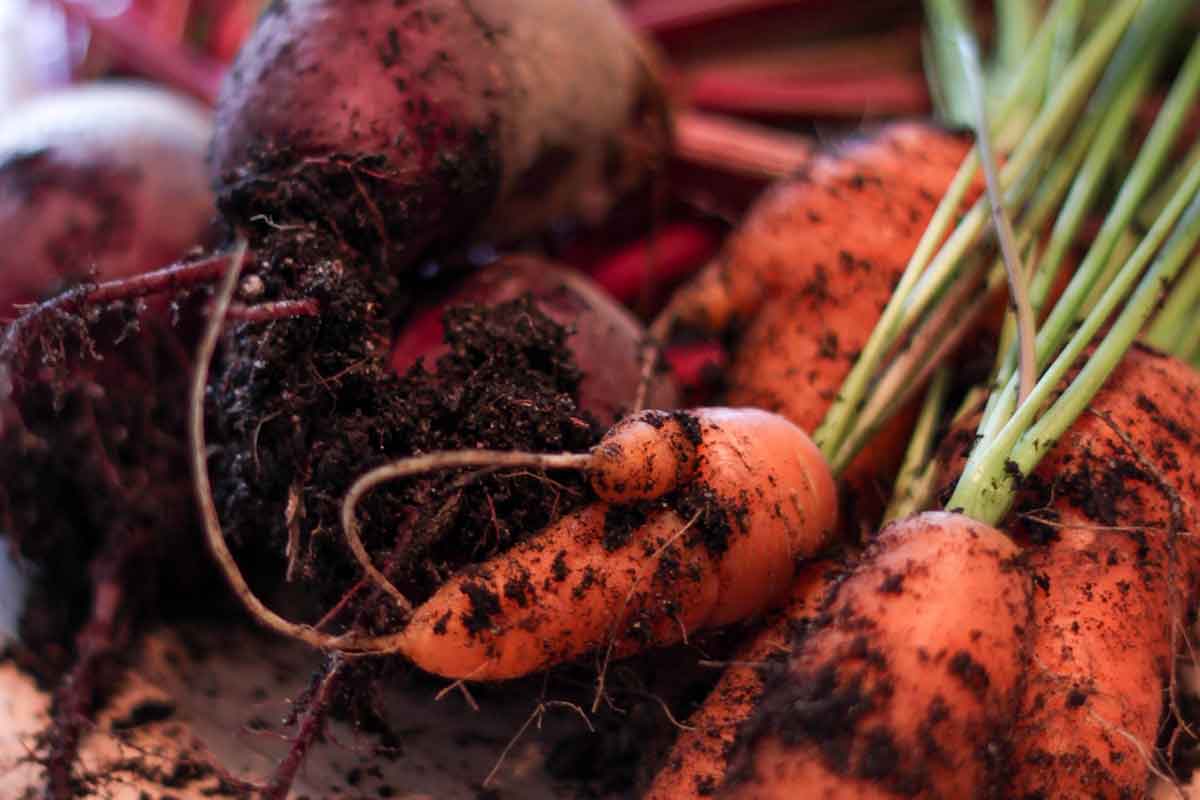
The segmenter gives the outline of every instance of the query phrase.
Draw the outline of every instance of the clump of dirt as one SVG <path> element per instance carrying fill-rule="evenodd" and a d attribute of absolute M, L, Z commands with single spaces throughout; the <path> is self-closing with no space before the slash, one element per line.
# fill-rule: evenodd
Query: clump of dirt
<path fill-rule="evenodd" d="M 579 372 L 566 345 L 568 331 L 542 314 L 528 297 L 491 308 L 464 306 L 448 310 L 444 325 L 450 350 L 433 365 L 418 363 L 401 376 L 394 373 L 388 359 L 392 323 L 403 311 L 383 305 L 388 294 L 367 282 L 346 253 L 327 251 L 317 258 L 275 254 L 271 269 L 264 272 L 267 300 L 315 297 L 323 309 L 321 317 L 280 321 L 265 327 L 244 326 L 230 335 L 224 365 L 213 374 L 216 424 L 210 441 L 220 447 L 212 465 L 217 502 L 227 532 L 251 567 L 245 569 L 265 589 L 288 573 L 326 608 L 343 598 L 362 575 L 341 538 L 340 503 L 353 481 L 373 466 L 413 454 L 475 448 L 545 452 L 587 450 L 603 432 L 578 406 Z M 376 563 L 414 600 L 429 595 L 449 571 L 504 550 L 588 498 L 582 475 L 562 473 L 550 477 L 525 470 L 454 471 L 432 473 L 379 486 L 357 508 L 363 540 Z M 396 620 L 369 620 L 368 627 L 394 627 Z M 348 620 L 357 612 L 353 601 L 342 608 Z"/>

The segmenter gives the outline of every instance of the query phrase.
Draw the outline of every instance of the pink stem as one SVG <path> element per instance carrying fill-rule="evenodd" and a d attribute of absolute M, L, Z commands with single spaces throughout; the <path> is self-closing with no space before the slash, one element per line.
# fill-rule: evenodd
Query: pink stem
<path fill-rule="evenodd" d="M 687 96 L 696 107 L 732 113 L 748 113 L 777 116 L 851 116 L 926 113 L 931 105 L 925 79 L 918 73 L 906 74 L 849 75 L 838 78 L 792 79 L 727 69 L 707 69 L 691 74 Z"/>
<path fill-rule="evenodd" d="M 741 17 L 750 13 L 781 9 L 793 9 L 817 11 L 826 11 L 839 5 L 831 0 L 685 0 L 634 0 L 627 12 L 629 18 L 635 27 L 657 35 L 665 35 L 709 24 L 733 17 Z"/>
<path fill-rule="evenodd" d="M 319 303 L 314 299 L 308 298 L 300 300 L 266 302 L 250 305 L 231 305 L 227 313 L 227 318 L 232 321 L 243 322 L 262 322 L 302 317 L 314 317 L 319 316 L 321 312 Z"/>
<path fill-rule="evenodd" d="M 810 138 L 759 125 L 740 121 L 729 117 L 696 111 L 683 111 L 675 123 L 675 157 L 684 161 L 761 180 L 772 180 L 793 174 L 811 158 L 813 147 Z"/>

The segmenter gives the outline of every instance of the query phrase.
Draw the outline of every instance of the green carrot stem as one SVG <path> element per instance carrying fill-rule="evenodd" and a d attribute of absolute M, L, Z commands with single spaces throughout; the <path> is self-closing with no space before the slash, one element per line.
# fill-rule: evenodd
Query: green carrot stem
<path fill-rule="evenodd" d="M 1200 235 L 1200 165 L 1189 172 L 1183 184 L 1089 315 L 1080 324 L 1070 341 L 1042 376 L 1028 401 L 1022 405 L 989 445 L 974 450 L 947 508 L 961 509 L 972 518 L 996 525 L 1011 506 L 1015 491 L 1012 473 L 1028 474 L 1057 439 L 1078 416 L 1142 328 L 1171 279 L 1175 276 Z M 1135 294 L 1085 368 L 1053 407 L 1034 424 L 1035 417 L 1057 390 L 1060 382 L 1128 293 L 1173 227 L 1172 237 L 1139 284 Z"/>
<path fill-rule="evenodd" d="M 1181 348 L 1186 354 L 1190 343 L 1184 338 L 1188 323 L 1194 319 L 1197 313 L 1197 304 L 1200 300 L 1200 255 L 1197 255 L 1172 290 L 1167 301 L 1150 326 L 1145 336 L 1146 343 L 1165 351 L 1179 355 Z"/>
<path fill-rule="evenodd" d="M 979 203 L 939 252 L 938 245 L 946 234 L 978 164 L 977 148 L 967 157 L 925 231 L 894 293 L 814 438 L 827 457 L 837 451 L 862 403 L 872 377 L 902 331 L 914 322 L 957 273 L 963 256 L 981 232 L 985 219 L 984 203 Z M 1068 126 L 1070 115 L 1081 103 L 1139 7 L 1137 0 L 1123 0 L 1112 4 L 1103 21 L 1071 64 L 1061 85 L 1032 124 L 1016 154 L 1001 173 L 1001 184 L 1014 182 L 1053 138 Z M 1066 4 L 1059 3 L 1038 35 L 1037 48 L 1026 63 L 1030 75 L 1037 70 L 1037 63 L 1047 58 L 1056 18 Z M 925 281 L 931 273 L 937 279 Z M 1015 92 L 1008 96 L 1015 103 Z"/>
<path fill-rule="evenodd" d="M 1200 87 L 1200 46 L 1198 42 L 1177 77 L 1167 100 L 1089 251 L 1038 334 L 1036 358 L 1039 370 L 1054 356 L 1084 304 L 1106 271 L 1116 247 L 1161 167 L 1185 119 L 1189 106 Z M 1093 158 L 1088 158 L 1052 232 L 1051 244 L 1055 250 L 1044 255 L 1034 287 L 1035 293 L 1044 297 L 1069 244 L 1074 238 L 1090 205 L 1088 201 L 1103 176 L 1105 150 L 1115 148 L 1121 131 L 1103 127 L 1106 138 L 1098 142 Z M 980 442 L 975 452 L 982 451 L 997 432 L 1007 424 L 1016 405 L 1016 388 L 1008 378 L 1011 374 L 1011 364 L 999 377 L 1004 388 L 992 397 L 979 429 Z M 1115 116 L 1120 104 L 1132 102 L 1138 81 L 1136 74 L 1126 85 L 1112 108 Z M 1105 121 L 1124 126 L 1117 116 Z"/>
<path fill-rule="evenodd" d="M 1086 256 L 1043 326 L 1039 341 L 1038 356 L 1039 364 L 1044 364 L 1053 354 L 1057 346 L 1073 323 L 1082 304 L 1099 278 L 1121 234 L 1126 230 L 1139 206 L 1144 201 L 1153 181 L 1157 179 L 1200 88 L 1200 37 L 1191 50 L 1148 137 L 1124 182 L 1116 200 Z"/>
<path fill-rule="evenodd" d="M 995 156 L 992 147 L 977 43 L 968 28 L 955 31 L 955 39 L 973 106 L 977 144 L 986 181 L 987 196 L 1007 278 L 1012 306 L 1015 312 L 1019 358 L 1019 397 L 1024 400 L 1032 390 L 1036 370 L 1034 344 L 1036 329 L 1032 308 L 1030 304 L 1025 271 L 1018 250 L 1012 224 L 1002 202 Z"/>
<path fill-rule="evenodd" d="M 839 448 L 828 460 L 834 475 L 839 475 L 893 414 L 919 391 L 935 368 L 961 344 L 990 298 L 1003 286 L 1003 271 L 989 278 L 982 292 L 978 288 L 977 279 L 984 278 L 986 263 L 982 257 L 974 257 L 965 277 L 951 286 L 930 317 L 914 332 L 908 345 L 892 361 L 874 386 L 871 394 Z"/>
<path fill-rule="evenodd" d="M 1128 130 L 1138 101 L 1145 92 L 1156 65 L 1155 58 L 1143 58 L 1144 43 L 1154 38 L 1128 36 L 1097 90 L 1076 133 L 1040 188 L 1020 226 L 1025 234 L 1040 233 L 1052 209 L 1063 202 L 1045 249 L 1034 264 L 1030 295 L 1034 309 L 1039 317 L 1051 289 L 1060 273 L 1064 257 L 1094 203 L 1105 176 L 1112 166 L 1114 157 Z M 991 395 L 979 428 L 980 444 L 986 444 L 1011 416 L 1017 398 L 998 391 Z M 1011 343 L 1011 336 L 1002 335 L 1001 362 L 994 379 L 994 386 L 998 389 L 1005 386 L 1017 367 L 1017 354 Z M 1061 198 L 1069 185 L 1070 190 L 1065 201 Z"/>
<path fill-rule="evenodd" d="M 935 443 L 935 436 L 942 414 L 950 383 L 950 373 L 946 367 L 941 367 L 936 372 L 929 386 L 894 485 L 892 497 L 883 517 L 884 524 L 921 510 L 926 504 L 925 484 L 935 469 L 931 456 Z"/>

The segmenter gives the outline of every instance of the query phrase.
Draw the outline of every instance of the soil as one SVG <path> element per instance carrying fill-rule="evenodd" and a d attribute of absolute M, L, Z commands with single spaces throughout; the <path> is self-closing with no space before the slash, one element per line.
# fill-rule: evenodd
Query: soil
<path fill-rule="evenodd" d="M 325 310 L 321 316 L 234 330 L 224 365 L 213 377 L 216 424 L 210 441 L 219 448 L 212 464 L 217 502 L 225 528 L 263 586 L 269 587 L 289 570 L 283 559 L 290 539 L 298 545 L 290 571 L 324 610 L 345 596 L 362 575 L 340 537 L 340 504 L 345 490 L 367 469 L 398 458 L 431 451 L 483 448 L 541 452 L 584 451 L 599 439 L 601 427 L 578 407 L 579 372 L 566 345 L 567 330 L 541 313 L 527 296 L 489 309 L 471 305 L 449 309 L 444 322 L 449 350 L 430 372 L 420 361 L 401 376 L 392 371 L 387 357 L 393 319 L 403 312 L 377 300 L 390 295 L 365 281 L 347 253 L 328 252 L 315 259 L 278 252 L 266 275 L 268 300 L 315 296 Z M 373 558 L 411 599 L 419 602 L 454 569 L 482 560 L 533 533 L 589 497 L 581 475 L 565 473 L 549 477 L 527 471 L 456 470 L 388 483 L 371 492 L 358 507 L 363 539 Z M 343 608 L 342 620 L 352 619 L 363 605 L 354 599 Z M 392 630 L 398 621 L 374 618 L 367 624 Z"/>

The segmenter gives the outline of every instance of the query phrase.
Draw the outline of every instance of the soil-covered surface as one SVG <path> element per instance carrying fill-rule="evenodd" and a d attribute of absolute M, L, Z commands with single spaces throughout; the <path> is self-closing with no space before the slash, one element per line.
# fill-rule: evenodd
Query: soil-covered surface
<path fill-rule="evenodd" d="M 394 311 L 377 298 L 388 296 L 365 283 L 345 257 L 331 253 L 319 259 L 278 256 L 266 278 L 265 300 L 315 296 L 322 305 L 322 316 L 239 328 L 229 337 L 224 366 L 212 377 L 216 424 L 209 443 L 217 448 L 211 465 L 221 517 L 229 535 L 265 588 L 287 574 L 325 609 L 338 601 L 362 577 L 341 537 L 340 506 L 344 492 L 365 470 L 391 460 L 432 451 L 482 448 L 539 452 L 584 451 L 600 437 L 601 427 L 577 406 L 580 373 L 566 345 L 568 330 L 546 317 L 525 297 L 490 309 L 472 305 L 449 309 L 444 323 L 449 352 L 438 359 L 435 370 L 419 362 L 401 376 L 392 372 L 388 357 Z M 581 475 L 505 470 L 464 474 L 460 469 L 382 485 L 358 506 L 363 538 L 376 563 L 414 600 L 427 594 L 452 570 L 508 547 L 587 498 Z M 353 601 L 343 609 L 346 621 L 358 610 Z M 397 620 L 377 620 L 384 627 L 394 627 Z"/>

